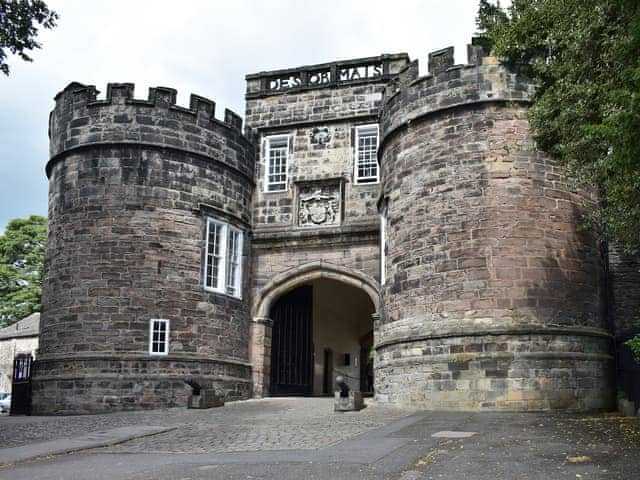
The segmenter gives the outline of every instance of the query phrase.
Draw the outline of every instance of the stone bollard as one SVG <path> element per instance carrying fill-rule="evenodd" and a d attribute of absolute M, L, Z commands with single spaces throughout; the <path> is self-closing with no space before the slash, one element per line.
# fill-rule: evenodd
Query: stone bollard
<path fill-rule="evenodd" d="M 339 390 L 334 392 L 334 411 L 339 412 L 354 411 L 358 411 L 364 408 L 364 404 L 361 392 L 352 390 L 347 385 L 342 376 L 336 376 L 336 383 Z"/>

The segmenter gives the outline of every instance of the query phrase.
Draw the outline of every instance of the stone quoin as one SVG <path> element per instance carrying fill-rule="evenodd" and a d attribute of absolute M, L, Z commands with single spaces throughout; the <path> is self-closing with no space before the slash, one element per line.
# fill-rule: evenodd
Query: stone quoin
<path fill-rule="evenodd" d="M 440 410 L 603 410 L 613 406 L 615 383 L 613 347 L 617 332 L 606 311 L 631 311 L 632 306 L 609 307 L 608 271 L 617 274 L 614 285 L 624 285 L 625 268 L 606 268 L 623 256 L 605 256 L 595 234 L 581 225 L 582 215 L 598 201 L 593 192 L 573 187 L 562 168 L 536 150 L 525 117 L 533 89 L 476 46 L 469 45 L 467 65 L 454 65 L 452 47 L 429 54 L 429 74 L 420 78 L 417 63 L 402 53 L 247 75 L 245 123 L 229 109 L 218 121 L 213 101 L 192 94 L 189 108 L 177 106 L 175 89 L 153 87 L 144 101 L 133 97 L 134 84 L 109 84 L 103 100 L 93 86 L 72 83 L 59 93 L 50 119 L 49 218 L 40 343 L 33 379 L 33 413 L 68 414 L 188 405 L 188 378 L 230 400 L 273 395 L 333 395 L 338 374 L 351 390 L 373 395 L 377 401 L 407 407 Z"/>

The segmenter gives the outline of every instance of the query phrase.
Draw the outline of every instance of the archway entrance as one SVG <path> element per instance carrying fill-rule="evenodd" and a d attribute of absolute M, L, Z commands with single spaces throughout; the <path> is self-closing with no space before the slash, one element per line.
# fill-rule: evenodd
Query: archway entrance
<path fill-rule="evenodd" d="M 271 306 L 269 317 L 272 321 L 269 386 L 268 392 L 273 395 L 329 395 L 333 393 L 335 376 L 342 375 L 351 388 L 367 393 L 373 392 L 373 365 L 372 361 L 373 333 L 373 315 L 376 310 L 369 294 L 361 288 L 330 278 L 321 277 L 312 280 L 280 296 Z"/>

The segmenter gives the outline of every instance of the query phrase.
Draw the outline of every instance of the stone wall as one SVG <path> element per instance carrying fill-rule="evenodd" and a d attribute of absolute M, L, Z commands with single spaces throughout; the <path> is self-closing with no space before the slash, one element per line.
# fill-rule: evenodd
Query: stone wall
<path fill-rule="evenodd" d="M 48 242 L 46 256 L 40 350 L 33 383 L 34 413 L 88 413 L 98 411 L 185 405 L 188 389 L 182 381 L 190 376 L 225 392 L 230 399 L 248 397 L 251 391 L 248 352 L 249 319 L 250 205 L 253 188 L 253 146 L 242 136 L 240 119 L 227 110 L 224 123 L 214 118 L 214 103 L 192 95 L 190 110 L 175 106 L 176 91 L 162 88 L 150 90 L 149 100 L 134 100 L 132 84 L 109 85 L 106 100 L 96 100 L 96 88 L 72 84 L 57 96 L 51 119 L 51 159 L 47 167 L 50 182 Z M 214 216 L 245 231 L 242 299 L 203 290 L 204 242 L 207 216 Z M 149 354 L 149 321 L 155 318 L 170 319 L 169 353 L 162 356 Z"/>
<path fill-rule="evenodd" d="M 627 252 L 619 245 L 611 244 L 609 248 L 609 266 L 612 307 L 611 312 L 616 332 L 620 338 L 627 338 L 640 331 L 640 327 L 637 323 L 640 319 L 640 275 L 640 255 Z"/>
<path fill-rule="evenodd" d="M 247 86 L 246 122 L 252 139 L 257 144 L 260 155 L 256 172 L 256 192 L 254 204 L 254 225 L 257 231 L 264 227 L 284 229 L 299 226 L 296 203 L 303 187 L 314 189 L 337 184 L 340 191 L 340 220 L 337 225 L 377 222 L 377 207 L 378 184 L 354 184 L 354 127 L 358 125 L 376 123 L 384 87 L 408 61 L 408 56 L 401 54 L 353 60 L 345 64 L 335 63 L 248 75 Z M 288 171 L 289 183 L 286 191 L 265 193 L 264 178 L 265 174 L 264 141 L 265 135 L 291 134 L 290 162 Z M 271 79 L 297 78 L 316 71 L 339 71 L 355 65 L 379 65 L 381 75 L 344 81 L 337 80 L 318 85 L 296 86 L 288 88 L 268 89 Z"/>
<path fill-rule="evenodd" d="M 610 337 L 606 329 L 602 303 L 602 265 L 595 235 L 578 227 L 584 204 L 593 201 L 588 192 L 572 190 L 561 168 L 536 151 L 528 131 L 526 109 L 530 86 L 502 69 L 495 58 L 482 57 L 480 49 L 470 47 L 470 65 L 453 66 L 453 49 L 447 49 L 430 55 L 431 75 L 419 79 L 417 63 L 410 64 L 386 90 L 381 116 L 382 140 L 380 153 L 384 202 L 387 209 L 386 283 L 383 289 L 383 309 L 377 349 L 376 380 L 377 398 L 391 403 L 441 409 L 495 409 L 528 410 L 555 408 L 585 410 L 610 407 L 612 398 Z"/>
<path fill-rule="evenodd" d="M 363 275 L 374 283 L 379 276 L 379 224 L 377 206 L 379 182 L 356 184 L 354 178 L 355 126 L 377 123 L 382 93 L 385 86 L 409 60 L 405 54 L 360 59 L 247 75 L 247 132 L 258 148 L 253 217 L 253 309 L 256 322 L 252 337 L 255 394 L 268 393 L 270 342 L 270 323 L 260 316 L 268 314 L 268 306 L 264 307 L 265 288 L 280 278 L 284 281 L 297 278 L 301 284 L 312 278 L 300 273 L 299 267 L 315 265 L 340 281 L 346 280 L 336 270 L 343 269 L 350 274 Z M 281 192 L 265 192 L 265 136 L 289 134 L 290 142 L 287 189 Z M 304 202 L 315 195 L 331 198 L 334 215 L 325 221 L 306 222 Z"/>

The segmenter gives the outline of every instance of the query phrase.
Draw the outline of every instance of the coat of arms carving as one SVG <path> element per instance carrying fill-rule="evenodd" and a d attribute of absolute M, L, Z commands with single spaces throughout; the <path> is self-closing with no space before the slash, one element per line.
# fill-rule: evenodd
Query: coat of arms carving
<path fill-rule="evenodd" d="M 314 188 L 308 187 L 300 190 L 298 211 L 299 223 L 302 226 L 307 226 L 311 227 L 316 226 L 336 225 L 340 223 L 340 193 L 337 185 L 320 188 Z"/>

